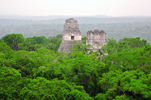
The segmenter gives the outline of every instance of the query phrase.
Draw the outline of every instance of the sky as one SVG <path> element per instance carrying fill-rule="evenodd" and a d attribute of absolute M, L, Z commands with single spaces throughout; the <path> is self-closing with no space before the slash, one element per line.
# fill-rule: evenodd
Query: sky
<path fill-rule="evenodd" d="M 31 16 L 44 16 L 55 15 L 74 16 L 86 16 L 101 15 L 105 15 L 114 17 L 127 16 L 151 16 L 151 0 L 0 0 L 0 15 L 12 15 Z"/>

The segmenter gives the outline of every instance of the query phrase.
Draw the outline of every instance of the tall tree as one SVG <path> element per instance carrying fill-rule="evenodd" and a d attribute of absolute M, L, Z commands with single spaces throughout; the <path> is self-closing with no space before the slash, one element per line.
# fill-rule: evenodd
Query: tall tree
<path fill-rule="evenodd" d="M 6 35 L 1 39 L 5 41 L 4 42 L 14 50 L 19 50 L 18 42 L 19 43 L 24 43 L 24 39 L 25 40 L 22 34 L 10 34 Z"/>

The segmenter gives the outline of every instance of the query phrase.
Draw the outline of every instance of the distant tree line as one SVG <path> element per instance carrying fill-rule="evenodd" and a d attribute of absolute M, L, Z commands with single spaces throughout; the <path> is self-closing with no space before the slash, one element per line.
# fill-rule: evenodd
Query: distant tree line
<path fill-rule="evenodd" d="M 133 38 L 140 37 L 140 39 L 144 39 L 147 40 L 148 43 L 151 43 L 151 39 L 150 41 L 151 35 L 151 18 L 76 18 L 79 24 L 81 32 L 82 32 L 82 36 L 85 37 L 88 30 L 92 30 L 96 29 L 103 30 L 107 33 L 107 37 L 108 39 L 113 38 L 115 38 L 117 41 L 124 38 Z M 0 38 L 4 37 L 6 34 L 19 33 L 23 34 L 23 35 L 26 39 L 27 37 L 40 36 L 45 36 L 46 38 L 51 37 L 53 37 L 57 35 L 62 34 L 65 21 L 65 19 L 49 20 L 40 21 L 26 20 L 18 20 L 4 19 L 0 19 Z"/>

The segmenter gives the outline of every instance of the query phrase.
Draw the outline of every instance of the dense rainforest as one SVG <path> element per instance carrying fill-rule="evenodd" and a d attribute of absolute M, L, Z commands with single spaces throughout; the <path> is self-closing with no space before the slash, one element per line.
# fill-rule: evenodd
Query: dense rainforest
<path fill-rule="evenodd" d="M 150 41 L 151 36 L 150 31 L 151 33 L 151 17 L 145 18 L 142 17 L 138 18 L 132 17 L 128 18 L 120 17 L 103 18 L 81 17 L 82 18 L 73 17 L 74 19 L 78 21 L 81 33 L 82 33 L 82 37 L 85 37 L 87 34 L 88 30 L 95 30 L 93 29 L 104 30 L 107 34 L 107 39 L 113 38 L 119 41 L 119 39 L 128 38 L 133 38 L 140 37 L 140 39 L 144 39 L 147 40 L 148 43 L 151 43 L 151 39 Z M 44 19 L 46 20 L 40 20 L 42 19 L 36 20 L 17 19 L 1 19 L 1 15 L 0 18 L 0 38 L 4 37 L 6 34 L 19 33 L 23 34 L 23 35 L 26 39 L 27 37 L 40 36 L 45 36 L 46 38 L 55 36 L 61 34 L 62 34 L 64 25 L 67 18 L 63 18 L 50 20 Z M 37 16 L 36 18 L 33 19 L 37 19 Z"/>
<path fill-rule="evenodd" d="M 62 35 L 58 35 L 50 38 L 47 38 L 43 36 L 35 36 L 26 38 L 21 34 L 8 34 L 0 39 L 0 96 L 1 100 L 151 100 L 151 45 L 145 40 L 140 39 L 139 37 L 133 38 L 123 38 L 118 41 L 112 38 L 107 40 L 107 45 L 103 46 L 99 51 L 94 52 L 88 49 L 92 45 L 86 45 L 86 37 L 82 38 L 83 44 L 75 43 L 71 49 L 70 47 L 70 52 L 62 53 L 57 52 L 58 49 L 62 40 Z"/>

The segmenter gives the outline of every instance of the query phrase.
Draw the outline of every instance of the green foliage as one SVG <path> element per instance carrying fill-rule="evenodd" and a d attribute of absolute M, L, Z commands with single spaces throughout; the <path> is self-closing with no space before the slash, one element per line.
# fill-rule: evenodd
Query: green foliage
<path fill-rule="evenodd" d="M 49 38 L 52 44 L 53 42 L 54 46 L 52 50 L 53 50 L 57 51 L 59 48 L 62 41 L 62 35 L 60 34 L 54 37 Z"/>
<path fill-rule="evenodd" d="M 0 51 L 4 56 L 6 58 L 12 58 L 13 54 L 14 53 L 12 49 L 2 41 L 0 43 Z"/>
<path fill-rule="evenodd" d="M 111 99 L 115 98 L 115 96 L 120 95 L 128 95 L 128 97 L 137 99 L 141 99 L 142 98 L 147 99 L 151 98 L 150 89 L 148 85 L 146 83 L 150 81 L 148 80 L 146 74 L 145 76 L 144 72 L 139 71 L 135 70 L 131 71 L 126 71 L 122 73 L 123 72 L 117 71 L 111 71 L 108 73 L 104 73 L 102 78 L 101 79 L 98 83 L 99 85 L 106 95 L 105 99 Z M 121 97 L 116 97 L 116 100 L 118 98 L 123 98 Z M 102 95 L 98 95 L 97 97 L 98 97 Z"/>
<path fill-rule="evenodd" d="M 102 51 L 107 52 L 109 54 L 113 54 L 118 53 L 122 51 L 125 52 L 136 49 L 137 48 L 139 48 L 144 47 L 148 44 L 146 40 L 140 40 L 140 38 L 138 37 L 136 38 L 126 38 L 122 39 L 117 42 L 116 40 L 112 38 L 113 39 L 108 39 L 108 41 L 107 45 L 102 48 Z"/>
<path fill-rule="evenodd" d="M 45 47 L 51 50 L 57 51 L 62 41 L 62 35 L 56 35 L 58 36 L 54 37 L 48 39 L 43 36 L 39 36 L 37 37 L 35 36 L 31 38 L 26 38 L 24 43 L 20 44 L 22 43 L 19 44 L 20 50 L 33 51 L 34 51 L 39 48 L 44 47 Z"/>
<path fill-rule="evenodd" d="M 7 99 L 15 99 L 19 98 L 19 94 L 21 90 L 22 89 L 20 85 L 23 84 L 19 82 L 21 79 L 21 74 L 19 73 L 20 72 L 12 68 L 4 66 L 1 66 L 0 69 L 0 98 Z"/>
<path fill-rule="evenodd" d="M 82 39 L 82 43 L 85 44 L 86 44 L 86 37 L 83 37 Z"/>
<path fill-rule="evenodd" d="M 146 73 L 147 74 L 149 74 L 151 71 L 150 65 L 151 63 L 151 57 L 149 55 L 151 54 L 151 50 L 146 49 L 149 47 L 147 46 L 144 48 L 139 48 L 132 51 L 126 52 L 121 52 L 117 54 L 113 54 L 106 57 L 105 58 L 104 62 L 106 63 L 108 67 L 110 67 L 111 70 L 119 70 L 119 69 L 123 71 L 134 70 L 140 70 Z"/>
<path fill-rule="evenodd" d="M 93 96 L 97 94 L 96 93 L 100 90 L 97 87 L 97 83 L 98 79 L 102 74 L 104 72 L 108 69 L 106 68 L 105 68 L 105 64 L 101 62 L 98 62 L 98 60 L 96 58 L 92 60 L 89 56 L 85 54 L 84 56 L 83 52 L 79 51 L 77 52 L 71 52 L 71 58 L 73 59 L 64 60 L 62 65 L 60 65 L 60 71 L 63 73 L 64 79 L 70 82 L 74 82 L 76 85 L 80 85 L 84 86 L 85 91 L 91 95 L 89 96 Z M 103 71 L 102 70 L 104 69 L 107 69 Z"/>
<path fill-rule="evenodd" d="M 37 44 L 41 44 L 47 41 L 47 38 L 43 36 L 37 36 L 39 37 L 34 36 L 32 39 L 36 41 Z"/>
<path fill-rule="evenodd" d="M 22 36 L 15 34 L 3 36 L 3 40 L 0 41 L 0 96 L 3 100 L 7 99 L 16 100 L 20 100 L 24 99 L 29 100 L 33 99 L 40 100 L 46 100 L 50 99 L 55 100 L 94 100 L 92 99 L 99 100 L 151 100 L 151 67 L 150 69 L 151 62 L 151 45 L 145 40 L 140 40 L 140 38 L 125 38 L 118 41 L 114 39 L 109 39 L 108 44 L 103 46 L 99 51 L 94 52 L 88 49 L 92 46 L 79 43 L 75 43 L 71 49 L 70 47 L 70 52 L 64 52 L 60 53 L 56 51 L 59 47 L 62 40 L 62 35 L 55 36 L 50 38 L 40 37 L 34 37 L 25 39 Z M 9 42 L 17 38 L 18 44 L 11 49 L 11 46 L 16 44 Z M 86 37 L 84 37 L 82 42 L 86 41 Z M 19 38 L 24 39 L 24 40 L 20 42 Z M 14 38 L 9 38 L 12 36 Z"/>
<path fill-rule="evenodd" d="M 35 50 L 35 46 L 34 46 L 37 42 L 32 38 L 26 38 L 24 43 L 22 45 L 21 43 L 19 44 L 20 50 L 27 50 L 31 51 Z"/>
<path fill-rule="evenodd" d="M 85 54 L 89 54 L 87 53 L 91 54 L 93 51 L 88 48 L 93 47 L 89 44 L 90 45 L 84 45 L 80 43 L 75 42 L 73 47 L 70 48 L 71 53 L 72 53 L 71 57 L 76 57 L 76 53 L 81 52 L 81 51 Z M 75 55 L 74 56 L 74 54 L 75 54 Z"/>
<path fill-rule="evenodd" d="M 1 39 L 5 41 L 4 42 L 14 50 L 19 50 L 19 48 L 18 44 L 20 43 L 24 43 L 24 39 L 25 40 L 22 34 L 10 34 L 6 35 Z"/>
<path fill-rule="evenodd" d="M 78 88 L 77 86 L 73 86 L 67 83 L 66 81 L 62 80 L 53 79 L 52 81 L 47 80 L 44 78 L 38 77 L 35 79 L 31 80 L 29 84 L 28 83 L 27 87 L 24 87 L 21 92 L 20 95 L 22 99 L 40 99 L 44 100 L 49 99 L 58 100 L 62 100 L 66 99 L 73 100 L 72 98 L 74 98 L 80 100 L 86 99 L 91 100 L 93 100 L 91 99 L 93 98 L 89 97 L 90 96 L 83 91 L 85 90 L 80 90 L 76 89 Z M 77 95 L 72 95 L 75 94 Z"/>

